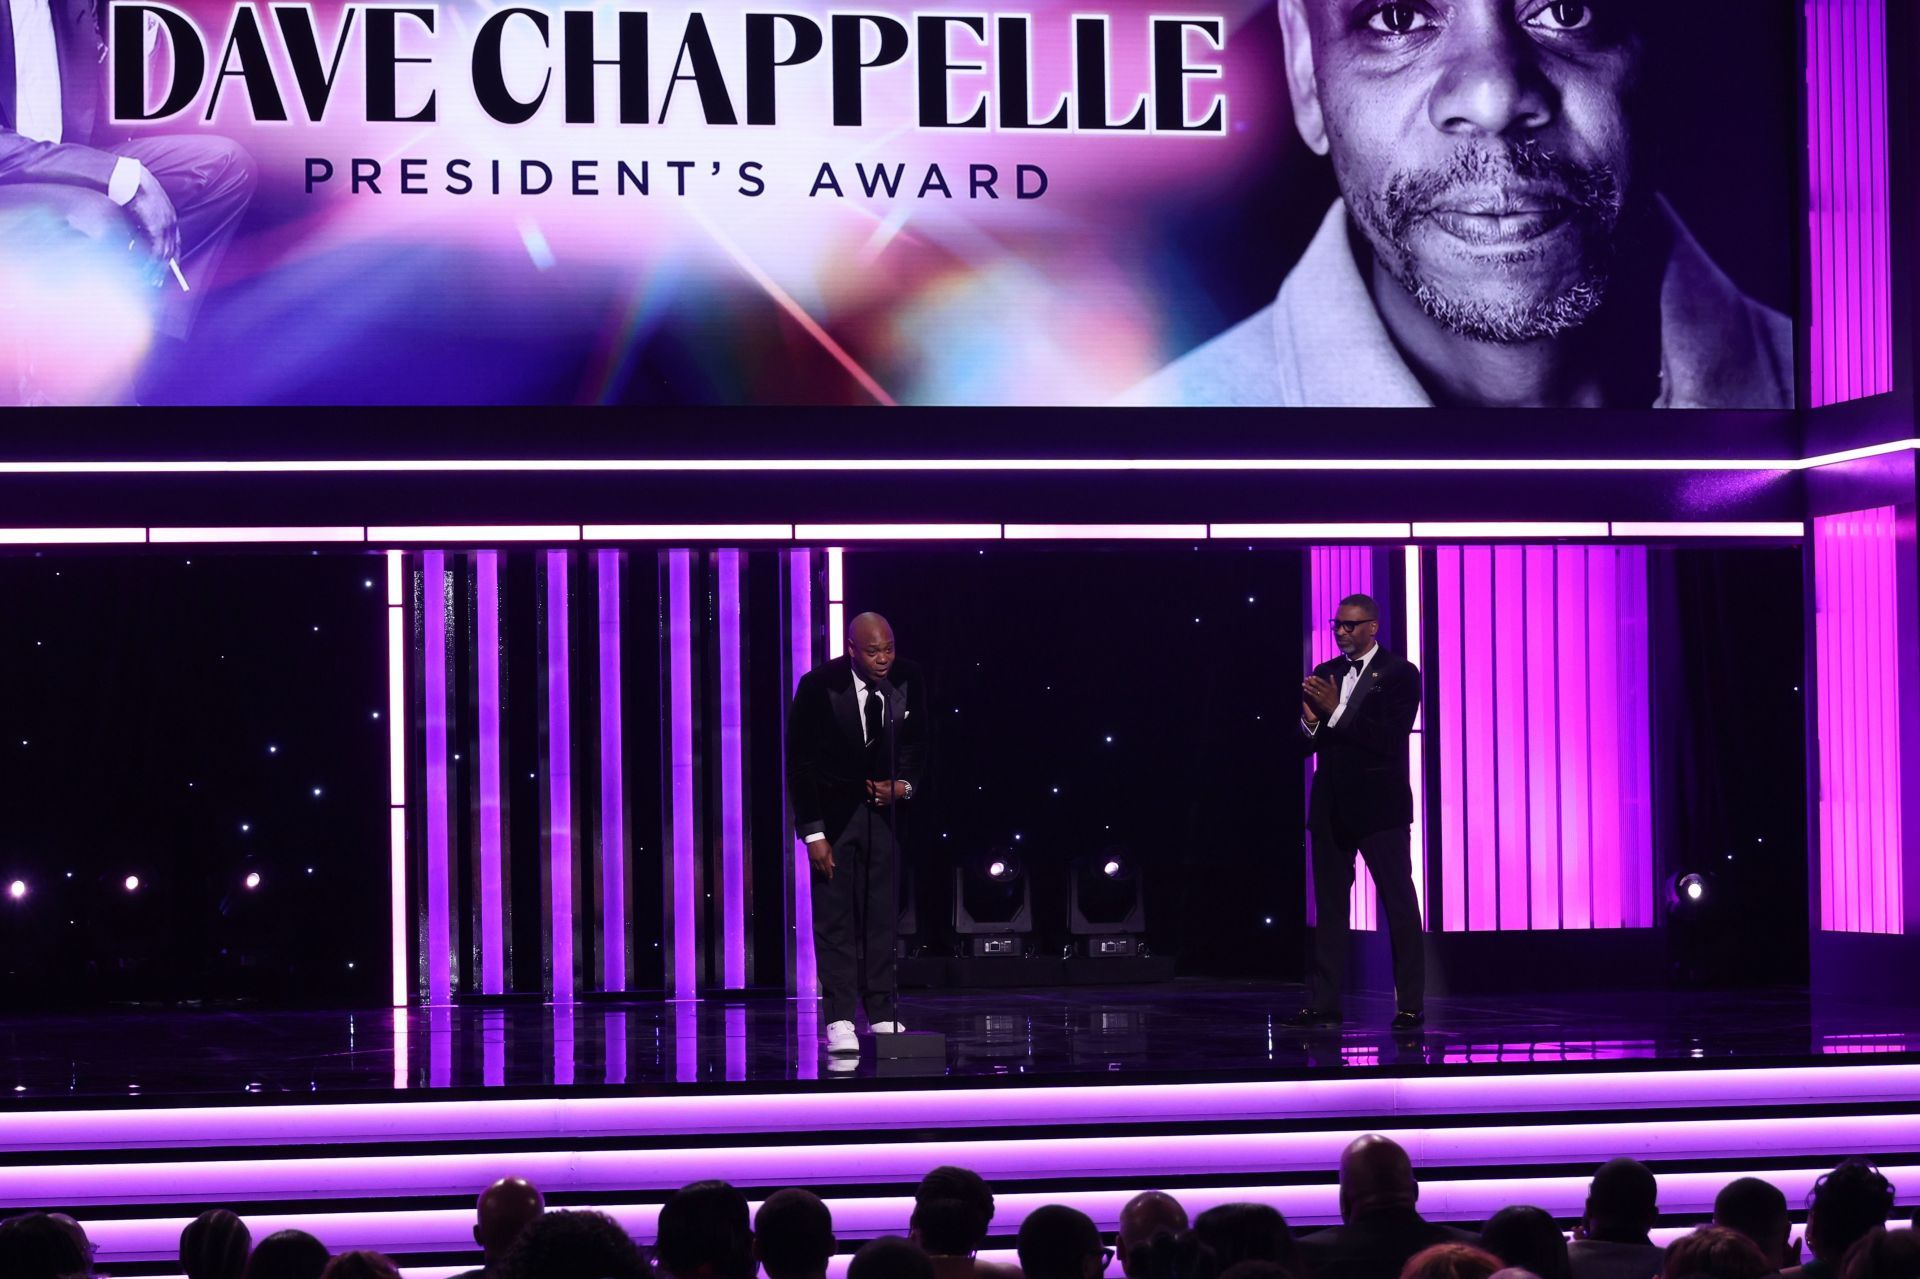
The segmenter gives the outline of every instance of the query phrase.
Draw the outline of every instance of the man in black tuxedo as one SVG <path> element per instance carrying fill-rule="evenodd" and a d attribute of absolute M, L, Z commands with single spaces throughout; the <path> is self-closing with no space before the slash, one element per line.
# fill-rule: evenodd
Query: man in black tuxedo
<path fill-rule="evenodd" d="M 1416 667 L 1378 646 L 1379 608 L 1366 594 L 1344 598 L 1332 623 L 1341 656 L 1317 667 L 1303 685 L 1303 715 L 1299 730 L 1300 750 L 1318 757 L 1308 809 L 1316 914 L 1309 973 L 1308 1005 L 1289 1021 L 1297 1026 L 1338 1024 L 1347 959 L 1349 900 L 1356 852 L 1364 858 L 1389 924 L 1397 1002 L 1393 1028 L 1410 1029 L 1424 1023 L 1424 959 L 1421 918 L 1412 878 L 1410 827 L 1413 813 L 1407 744 L 1420 704 L 1421 682 Z"/>
<path fill-rule="evenodd" d="M 149 275 L 161 288 L 157 326 L 171 336 L 184 337 L 194 306 L 250 201 L 256 176 L 252 159 L 231 140 L 206 134 L 115 139 L 109 125 L 105 91 L 106 45 L 98 0 L 0 0 L 0 214 L 39 214 L 47 224 L 92 240 L 136 239 L 150 266 Z M 176 264 L 188 286 L 184 292 L 172 273 Z M 0 252 L 17 251 L 20 246 L 0 244 Z"/>
<path fill-rule="evenodd" d="M 893 629 L 879 614 L 862 613 L 849 624 L 848 654 L 800 677 L 788 722 L 787 759 L 788 785 L 797 834 L 806 844 L 812 870 L 814 939 L 829 1053 L 858 1053 L 853 1018 L 860 1001 L 874 1033 L 899 1033 L 896 972 L 898 823 L 901 804 L 911 801 L 927 767 L 928 739 L 925 680 L 913 665 L 897 660 Z"/>
<path fill-rule="evenodd" d="M 1343 1224 L 1307 1234 L 1299 1240 L 1300 1254 L 1315 1279 L 1398 1279 L 1407 1261 L 1425 1248 L 1442 1243 L 1478 1244 L 1478 1236 L 1423 1219 L 1417 1208 L 1419 1189 L 1409 1156 L 1403 1147 L 1382 1135 L 1368 1134 L 1355 1139 L 1342 1154 L 1339 1171 L 1339 1206 Z"/>

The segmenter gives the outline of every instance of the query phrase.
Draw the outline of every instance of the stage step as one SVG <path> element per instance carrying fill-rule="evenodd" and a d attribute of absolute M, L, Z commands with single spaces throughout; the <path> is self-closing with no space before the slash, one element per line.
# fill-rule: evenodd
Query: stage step
<path fill-rule="evenodd" d="M 907 1229 L 911 1185 L 934 1164 L 956 1163 L 979 1169 L 997 1188 L 996 1242 L 1007 1246 L 1027 1212 L 1047 1202 L 1074 1203 L 1110 1231 L 1126 1198 L 1147 1187 L 1172 1188 L 1192 1211 L 1248 1198 L 1273 1204 L 1300 1228 L 1338 1221 L 1335 1167 L 1340 1149 L 1360 1131 L 1387 1132 L 1408 1147 L 1422 1173 L 1422 1210 L 1433 1219 L 1478 1223 L 1504 1205 L 1530 1202 L 1568 1220 L 1579 1214 L 1593 1165 L 1621 1153 L 1644 1159 L 1659 1173 L 1666 1225 L 1677 1230 L 1706 1217 L 1719 1187 L 1745 1171 L 1767 1176 L 1798 1205 L 1819 1175 L 1849 1153 L 1875 1157 L 1909 1204 L 1920 1200 L 1920 1066 L 1890 1065 L 1668 1070 L 1557 1069 L 1201 1084 L 854 1088 L 824 1080 L 819 1091 L 254 1105 L 15 1112 L 0 1119 L 0 1210 L 65 1209 L 81 1219 L 112 1273 L 163 1275 L 175 1268 L 180 1229 L 206 1206 L 236 1207 L 258 1238 L 285 1227 L 309 1230 L 334 1249 L 377 1248 L 426 1273 L 473 1264 L 472 1199 L 483 1185 L 507 1173 L 532 1177 L 555 1207 L 592 1206 L 608 1211 L 642 1242 L 651 1241 L 659 1204 L 674 1187 L 702 1177 L 727 1177 L 756 1198 L 784 1184 L 820 1189 L 845 1244 Z"/>

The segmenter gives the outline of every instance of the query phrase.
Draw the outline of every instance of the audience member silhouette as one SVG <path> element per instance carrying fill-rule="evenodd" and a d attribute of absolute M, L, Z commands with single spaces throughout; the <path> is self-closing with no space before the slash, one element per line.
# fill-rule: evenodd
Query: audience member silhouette
<path fill-rule="evenodd" d="M 1658 1217 L 1656 1177 L 1642 1164 L 1630 1158 L 1618 1158 L 1601 1165 L 1591 1182 L 1582 1220 L 1568 1252 L 1572 1279 L 1649 1279 L 1661 1271 L 1663 1251 L 1651 1242 L 1649 1233 Z"/>
<path fill-rule="evenodd" d="M 1758 1177 L 1741 1177 L 1729 1183 L 1719 1191 L 1714 1201 L 1713 1224 L 1740 1232 L 1757 1245 L 1774 1270 L 1781 1271 L 1800 1264 L 1800 1248 L 1792 1239 L 1792 1223 L 1785 1194 L 1772 1184 Z"/>
<path fill-rule="evenodd" d="M 619 1222 L 602 1212 L 581 1210 L 547 1211 L 527 1226 L 495 1271 L 502 1279 L 652 1279 L 652 1273 L 643 1254 Z"/>
<path fill-rule="evenodd" d="M 1891 1230 L 1877 1228 L 1870 1231 L 1849 1249 L 1842 1267 L 1842 1279 L 1920 1279 L 1920 1234 L 1911 1229 Z"/>
<path fill-rule="evenodd" d="M 499 1264 L 527 1226 L 544 1212 L 544 1201 L 540 1191 L 524 1178 L 509 1176 L 497 1180 L 482 1192 L 476 1202 L 476 1221 L 472 1236 L 482 1250 L 484 1262 L 482 1267 L 462 1274 L 454 1279 L 487 1279 L 496 1272 Z"/>
<path fill-rule="evenodd" d="M 1218 1279 L 1300 1279 L 1298 1273 L 1275 1262 L 1263 1260 L 1243 1260 L 1219 1273 Z"/>
<path fill-rule="evenodd" d="M 227 1209 L 212 1209 L 201 1214 L 186 1226 L 180 1237 L 179 1258 L 186 1279 L 242 1279 L 251 1245 L 250 1231 L 240 1217 Z"/>
<path fill-rule="evenodd" d="M 255 1246 L 247 1264 L 245 1279 L 319 1279 L 331 1258 L 326 1246 L 312 1234 L 296 1229 L 288 1229 L 269 1235 Z"/>
<path fill-rule="evenodd" d="M 1021 1270 L 1026 1279 L 1100 1279 L 1112 1257 L 1093 1222 L 1086 1214 L 1066 1205 L 1053 1204 L 1034 1209 L 1022 1222 L 1016 1241 Z"/>
<path fill-rule="evenodd" d="M 753 1279 L 755 1264 L 749 1206 L 743 1192 L 725 1181 L 711 1180 L 692 1183 L 671 1194 L 660 1209 L 653 1256 L 659 1268 L 673 1279 Z"/>
<path fill-rule="evenodd" d="M 353 1250 L 341 1254 L 333 1258 L 322 1273 L 322 1279 L 400 1279 L 398 1269 L 390 1259 L 378 1252 L 367 1250 Z"/>
<path fill-rule="evenodd" d="M 1193 1232 L 1212 1254 L 1217 1266 L 1224 1271 L 1245 1261 L 1273 1262 L 1296 1274 L 1302 1271 L 1298 1243 L 1281 1213 L 1266 1204 L 1245 1202 L 1218 1205 L 1201 1213 L 1194 1221 Z"/>
<path fill-rule="evenodd" d="M 89 1249 L 82 1238 L 77 1240 L 71 1230 L 47 1213 L 35 1212 L 0 1221 L 0 1275 L 10 1279 L 64 1279 L 68 1276 L 89 1274 L 90 1269 Z"/>
<path fill-rule="evenodd" d="M 1401 1273 L 1400 1279 L 1488 1279 L 1503 1268 L 1499 1258 L 1479 1247 L 1456 1242 L 1437 1244 L 1424 1249 L 1409 1259 Z"/>
<path fill-rule="evenodd" d="M 1808 1221 L 1804 1238 L 1814 1258 L 1789 1273 L 1796 1279 L 1837 1279 L 1848 1248 L 1876 1227 L 1882 1227 L 1894 1207 L 1894 1186 L 1870 1163 L 1862 1159 L 1847 1159 L 1817 1180 L 1810 1194 Z"/>
<path fill-rule="evenodd" d="M 1774 1267 L 1758 1245 L 1744 1234 L 1726 1227 L 1705 1226 L 1675 1240 L 1667 1249 L 1661 1279 L 1759 1279 L 1774 1272 Z"/>
<path fill-rule="evenodd" d="M 848 1279 L 933 1279 L 933 1265 L 926 1253 L 908 1239 L 898 1236 L 883 1236 L 868 1242 L 857 1251 L 849 1264 Z"/>
<path fill-rule="evenodd" d="M 1394 1141 L 1374 1133 L 1358 1138 L 1348 1146 L 1341 1157 L 1339 1202 L 1343 1224 L 1313 1232 L 1298 1240 L 1301 1260 L 1315 1279 L 1398 1279 L 1408 1260 L 1426 1248 L 1443 1243 L 1478 1244 L 1478 1236 L 1423 1219 L 1417 1209 L 1419 1189 L 1407 1152 Z"/>
<path fill-rule="evenodd" d="M 753 1254 L 768 1279 L 824 1279 L 827 1266 L 837 1247 L 829 1209 L 817 1195 L 800 1187 L 779 1190 L 765 1200 L 753 1219 Z"/>
<path fill-rule="evenodd" d="M 1163 1191 L 1148 1190 L 1134 1196 L 1121 1208 L 1115 1240 L 1116 1253 L 1126 1279 L 1171 1279 L 1190 1272 L 1191 1262 L 1181 1263 L 1182 1239 L 1189 1231 L 1189 1216 L 1178 1200 Z M 1198 1241 L 1189 1241 L 1184 1248 L 1190 1258 Z"/>
<path fill-rule="evenodd" d="M 1481 1246 L 1509 1267 L 1525 1270 L 1539 1279 L 1571 1279 L 1567 1241 L 1557 1222 L 1544 1210 L 1537 1207 L 1518 1205 L 1502 1209 L 1489 1219 L 1481 1233 Z"/>

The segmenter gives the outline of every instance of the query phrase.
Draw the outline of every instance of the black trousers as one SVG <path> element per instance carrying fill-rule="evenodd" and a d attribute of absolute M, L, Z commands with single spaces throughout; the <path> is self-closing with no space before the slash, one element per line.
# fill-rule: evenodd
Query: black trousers
<path fill-rule="evenodd" d="M 1372 879 L 1389 930 L 1397 1009 L 1422 1012 L 1424 1005 L 1424 948 L 1418 902 L 1412 879 L 1410 828 L 1404 826 L 1368 835 L 1356 841 L 1336 839 L 1330 821 L 1314 820 L 1310 828 L 1316 917 L 1309 960 L 1308 1003 L 1314 1008 L 1339 1008 L 1345 983 L 1349 937 L 1349 906 L 1356 850 L 1364 860 Z"/>
<path fill-rule="evenodd" d="M 856 1008 L 863 1005 L 869 1022 L 897 1020 L 896 946 L 899 911 L 897 893 L 897 848 L 893 828 L 894 814 L 869 808 L 857 813 L 831 843 L 835 870 L 831 879 L 817 869 L 812 872 L 813 931 L 824 1022 L 853 1021 Z"/>

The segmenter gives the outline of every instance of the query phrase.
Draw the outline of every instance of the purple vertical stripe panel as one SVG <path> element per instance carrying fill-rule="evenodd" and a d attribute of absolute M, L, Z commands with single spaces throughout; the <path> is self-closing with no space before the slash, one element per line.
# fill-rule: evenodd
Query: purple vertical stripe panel
<path fill-rule="evenodd" d="M 1556 590 L 1556 692 L 1559 742 L 1558 761 L 1558 800 L 1560 808 L 1560 849 L 1563 927 L 1575 930 L 1593 927 L 1591 853 L 1591 780 L 1588 699 L 1588 628 L 1585 615 L 1588 597 L 1587 550 L 1579 545 L 1555 549 Z"/>
<path fill-rule="evenodd" d="M 546 551 L 546 579 L 548 831 L 548 937 L 551 999 L 557 1004 L 569 1003 L 575 996 L 573 872 L 574 853 L 569 617 L 569 552 Z"/>
<path fill-rule="evenodd" d="M 1817 407 L 1884 393 L 1892 389 L 1892 347 L 1890 255 L 1891 230 L 1886 0 L 1806 0 L 1810 299 L 1809 403 Z"/>
<path fill-rule="evenodd" d="M 719 689 L 719 728 L 722 985 L 731 991 L 746 987 L 746 862 L 743 685 L 741 654 L 741 551 L 720 549 L 716 554 Z"/>
<path fill-rule="evenodd" d="M 1813 523 L 1813 545 L 1815 629 L 1815 709 L 1817 772 L 1819 780 L 1818 815 L 1818 881 L 1820 927 L 1825 931 L 1837 931 L 1834 872 L 1838 855 L 1835 818 L 1839 783 L 1834 765 L 1835 719 L 1835 693 L 1830 658 L 1835 642 L 1834 628 L 1837 618 L 1833 597 L 1834 516 L 1816 518 Z"/>
<path fill-rule="evenodd" d="M 672 1004 L 674 1019 L 672 1037 L 675 1081 L 681 1083 L 697 1082 L 699 1078 L 699 1050 L 698 1017 L 701 1004 L 695 999 L 689 998 Z"/>
<path fill-rule="evenodd" d="M 729 1082 L 744 1081 L 747 1077 L 747 1010 L 743 1005 L 733 1004 L 724 1009 L 725 1033 L 725 1077 Z"/>
<path fill-rule="evenodd" d="M 503 788 L 500 681 L 501 657 L 499 626 L 499 552 L 482 550 L 474 555 L 475 593 L 476 750 L 477 828 L 480 927 L 479 948 L 481 993 L 492 995 L 504 993 L 506 956 Z"/>
<path fill-rule="evenodd" d="M 454 1032 L 450 1006 L 435 1006 L 428 1011 L 428 1047 L 429 1051 L 428 1086 L 435 1089 L 446 1089 L 452 1083 L 453 1042 Z"/>
<path fill-rule="evenodd" d="M 812 927 L 811 872 L 804 841 L 795 837 L 792 842 L 790 875 L 792 883 L 793 971 L 791 977 L 792 992 L 801 998 L 818 996 L 818 981 Z M 800 677 L 811 669 L 813 662 L 813 575 L 811 550 L 787 551 L 789 599 L 789 698 L 796 690 Z"/>
<path fill-rule="evenodd" d="M 1463 688 L 1462 555 L 1459 546 L 1436 547 L 1435 604 L 1437 611 L 1437 645 L 1429 660 L 1436 663 L 1438 704 L 1427 713 L 1427 737 L 1438 745 L 1440 764 L 1440 838 L 1442 929 L 1451 932 L 1466 932 L 1466 863 Z"/>
<path fill-rule="evenodd" d="M 609 1085 L 623 1085 L 627 1083 L 628 1070 L 627 1013 L 623 1011 L 607 1010 L 604 1015 L 603 1032 L 604 1056 L 604 1082 Z"/>
<path fill-rule="evenodd" d="M 571 1087 L 576 1081 L 576 1044 L 575 1007 L 570 1003 L 556 1003 L 550 1010 L 552 1016 L 553 1082 L 556 1087 Z"/>
<path fill-rule="evenodd" d="M 1647 556 L 1644 546 L 1618 548 L 1619 575 L 1618 579 L 1619 729 L 1622 746 L 1622 926 L 1635 928 L 1652 926 L 1653 843 L 1652 772 L 1650 729 L 1651 709 Z"/>
<path fill-rule="evenodd" d="M 1365 546 L 1310 547 L 1309 558 L 1309 650 L 1314 666 L 1340 655 L 1330 623 L 1342 599 L 1351 594 L 1373 594 L 1373 551 Z M 1377 927 L 1377 893 L 1363 862 L 1357 858 L 1349 902 L 1350 927 L 1367 931 Z M 1316 923 L 1312 902 L 1310 862 L 1309 858 L 1308 924 Z"/>
<path fill-rule="evenodd" d="M 488 1009 L 481 1013 L 482 1082 L 484 1087 L 499 1087 L 505 1085 L 506 1037 L 506 1014 L 502 1009 Z"/>
<path fill-rule="evenodd" d="M 1558 797 L 1560 742 L 1556 718 L 1556 617 L 1555 548 L 1544 546 L 1525 547 L 1526 710 L 1530 926 L 1535 929 L 1557 929 L 1563 926 L 1560 905 L 1560 841 Z"/>
<path fill-rule="evenodd" d="M 450 621 L 447 599 L 446 555 L 440 551 L 426 551 L 422 557 L 422 608 L 425 721 L 424 767 L 426 788 L 425 962 L 429 1003 L 440 1006 L 451 1001 L 452 969 L 450 859 L 448 668 L 447 638 Z"/>
<path fill-rule="evenodd" d="M 628 842 L 624 780 L 621 587 L 623 553 L 615 548 L 595 551 L 598 614 L 599 730 L 599 865 L 601 921 L 601 989 L 612 993 L 628 990 L 628 917 L 627 884 Z"/>
<path fill-rule="evenodd" d="M 1590 814 L 1594 928 L 1616 929 L 1622 926 L 1621 895 L 1621 836 L 1617 616 L 1617 555 L 1613 547 L 1588 548 L 1588 597 L 1585 621 L 1589 638 L 1589 666 Z"/>
<path fill-rule="evenodd" d="M 1497 800 L 1495 804 L 1498 845 L 1499 929 L 1527 931 L 1532 877 L 1530 868 L 1526 707 L 1528 655 L 1526 649 L 1525 549 L 1520 546 L 1501 546 L 1494 549 L 1493 621 L 1495 741 Z"/>
<path fill-rule="evenodd" d="M 1839 811 L 1841 855 L 1837 877 L 1838 911 L 1844 931 L 1862 932 L 1858 890 L 1859 866 L 1862 856 L 1859 809 L 1864 788 L 1860 785 L 1858 750 L 1860 673 L 1856 656 L 1850 645 L 1837 649 L 1832 667 L 1837 671 L 1840 713 L 1837 718 L 1839 744 L 1838 757 L 1841 786 Z M 1840 634 L 1850 633 L 1860 605 L 1856 576 L 1859 555 L 1858 538 L 1859 514 L 1845 516 L 1836 525 L 1838 555 L 1834 569 Z"/>
<path fill-rule="evenodd" d="M 698 997 L 697 930 L 698 913 L 694 801 L 695 797 L 694 695 L 692 669 L 692 552 L 687 550 L 668 551 L 669 734 L 672 817 L 671 877 L 672 955 L 668 969 L 672 999 L 692 999 Z"/>
<path fill-rule="evenodd" d="M 1463 550 L 1463 650 L 1464 656 L 1463 721 L 1465 737 L 1468 900 L 1469 931 L 1492 931 L 1499 926 L 1498 902 L 1497 769 L 1494 708 L 1493 557 L 1490 547 L 1478 546 Z"/>
<path fill-rule="evenodd" d="M 1900 621 L 1897 606 L 1896 518 L 1893 508 L 1883 508 L 1876 512 L 1874 543 L 1876 592 L 1881 614 L 1874 631 L 1882 650 L 1874 667 L 1880 686 L 1875 702 L 1878 718 L 1877 737 L 1879 757 L 1877 771 L 1883 788 L 1873 809 L 1880 819 L 1878 832 L 1883 887 L 1879 923 L 1882 933 L 1904 933 L 1904 887 L 1901 861 L 1902 823 L 1899 706 L 1900 702 L 1898 644 Z"/>

